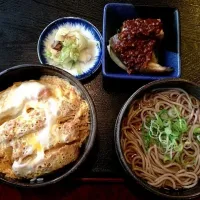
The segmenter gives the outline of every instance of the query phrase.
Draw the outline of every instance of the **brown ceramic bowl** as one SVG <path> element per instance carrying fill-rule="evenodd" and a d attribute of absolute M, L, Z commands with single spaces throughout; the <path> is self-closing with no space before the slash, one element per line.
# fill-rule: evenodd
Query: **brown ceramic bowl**
<path fill-rule="evenodd" d="M 32 187 L 39 187 L 44 186 L 55 183 L 66 177 L 73 174 L 76 170 L 80 168 L 81 164 L 86 160 L 93 146 L 95 139 L 97 126 L 96 113 L 93 102 L 89 94 L 83 85 L 75 78 L 70 74 L 63 70 L 49 65 L 31 64 L 23 64 L 25 65 L 20 65 L 7 69 L 0 73 L 0 91 L 5 89 L 10 86 L 15 82 L 19 81 L 23 81 L 33 79 L 39 79 L 41 76 L 46 75 L 56 76 L 60 78 L 65 79 L 71 83 L 71 85 L 75 86 L 81 94 L 83 98 L 87 101 L 90 109 L 90 133 L 88 138 L 86 142 L 82 145 L 78 159 L 74 162 L 56 171 L 49 174 L 43 176 L 43 182 L 37 182 L 31 183 L 30 180 L 17 180 L 5 178 L 3 174 L 0 174 L 0 180 L 5 183 L 15 186 L 31 188 Z"/>
<path fill-rule="evenodd" d="M 180 79 L 164 79 L 166 80 L 162 80 L 154 81 L 140 88 L 135 92 L 130 97 L 123 106 L 120 111 L 118 117 L 116 121 L 115 130 L 115 141 L 116 151 L 121 164 L 124 169 L 129 177 L 136 181 L 142 186 L 146 189 L 155 194 L 164 197 L 168 198 L 181 199 L 188 199 L 195 198 L 199 196 L 200 196 L 200 180 L 199 182 L 196 186 L 190 189 L 170 190 L 168 190 L 160 188 L 160 189 L 152 186 L 142 179 L 138 177 L 137 177 L 125 160 L 123 152 L 121 146 L 120 137 L 121 139 L 121 130 L 122 120 L 127 114 L 131 105 L 132 101 L 141 97 L 146 93 L 148 93 L 155 89 L 170 88 L 179 88 L 183 89 L 200 100 L 200 86 L 192 82 L 186 80 Z"/>

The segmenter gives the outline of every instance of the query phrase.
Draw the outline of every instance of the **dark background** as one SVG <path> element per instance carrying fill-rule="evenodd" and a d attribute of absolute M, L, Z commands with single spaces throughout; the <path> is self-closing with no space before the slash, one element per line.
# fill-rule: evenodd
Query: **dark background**
<path fill-rule="evenodd" d="M 59 0 L 55 1 L 33 0 L 26 0 L 22 1 L 14 0 L 10 0 L 6 1 L 0 0 L 0 71 L 19 64 L 32 63 L 39 63 L 37 55 L 37 43 L 40 33 L 49 23 L 58 18 L 70 16 L 81 17 L 91 22 L 102 32 L 103 9 L 105 4 L 111 2 L 127 2 L 136 5 L 167 6 L 176 7 L 180 10 L 181 33 L 181 53 L 182 73 L 181 78 L 187 79 L 195 82 L 200 83 L 200 25 L 200 0 L 154 0 L 122 1 L 84 0 Z M 116 91 L 117 88 L 109 89 L 103 88 L 101 69 L 90 79 L 84 83 L 92 97 L 96 106 L 98 121 L 98 134 L 93 154 L 89 159 L 89 164 L 86 165 L 87 170 L 82 170 L 75 176 L 82 177 L 124 177 L 123 171 L 120 166 L 114 151 L 113 136 L 113 130 L 116 117 L 121 107 L 126 100 L 135 89 L 141 85 L 137 82 L 132 82 L 126 90 Z M 0 186 L 0 200 L 10 197 L 15 197 L 20 199 L 29 197 L 29 199 L 43 199 L 48 197 L 50 199 L 62 199 L 69 193 L 69 198 L 78 197 L 88 198 L 90 194 L 91 199 L 99 199 L 106 198 L 103 194 L 107 194 L 107 198 L 113 197 L 120 199 L 124 197 L 131 197 L 136 196 L 141 200 L 143 189 L 139 192 L 136 190 L 129 191 L 122 183 L 118 184 L 108 184 L 104 185 L 100 184 L 84 185 L 80 187 L 76 182 L 74 185 L 67 181 L 63 181 L 53 186 L 39 191 L 16 190 L 3 185 Z M 73 188 L 70 192 L 66 192 L 66 188 Z M 85 190 L 85 196 L 80 192 Z"/>

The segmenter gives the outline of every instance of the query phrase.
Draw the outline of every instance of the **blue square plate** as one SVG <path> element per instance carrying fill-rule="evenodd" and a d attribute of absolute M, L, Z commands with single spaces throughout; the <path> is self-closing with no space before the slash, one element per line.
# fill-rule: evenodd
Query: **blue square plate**
<path fill-rule="evenodd" d="M 162 7 L 138 6 L 133 6 L 132 4 L 120 3 L 109 3 L 104 7 L 103 24 L 103 63 L 102 61 L 103 76 L 107 78 L 121 79 L 132 80 L 155 80 L 167 78 L 176 78 L 180 77 L 181 72 L 180 55 L 180 41 L 179 18 L 179 13 L 176 8 Z M 162 48 L 160 50 L 159 63 L 163 66 L 167 66 L 175 68 L 172 73 L 160 75 L 140 74 L 133 74 L 129 75 L 128 73 L 117 66 L 111 59 L 107 50 L 108 41 L 112 36 L 116 34 L 118 29 L 122 26 L 122 23 L 126 20 L 136 18 L 160 18 L 163 23 L 164 36 Z"/>

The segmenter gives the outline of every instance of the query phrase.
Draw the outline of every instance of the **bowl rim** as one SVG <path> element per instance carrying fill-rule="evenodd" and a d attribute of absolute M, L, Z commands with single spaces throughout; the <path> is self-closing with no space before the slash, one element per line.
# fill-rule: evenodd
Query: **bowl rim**
<path fill-rule="evenodd" d="M 180 48 L 181 42 L 181 33 L 180 14 L 179 9 L 175 7 L 162 6 L 142 5 L 136 5 L 129 3 L 108 3 L 104 5 L 103 14 L 103 41 L 102 46 L 103 50 L 102 55 L 103 53 L 102 66 L 102 73 L 104 77 L 111 79 L 130 80 L 137 80 L 152 81 L 165 79 L 176 78 L 180 78 L 181 76 L 182 71 L 181 62 L 181 46 Z M 176 11 L 176 16 L 174 17 L 177 22 L 176 31 L 177 29 L 177 58 L 178 56 L 177 63 L 177 72 L 174 76 L 170 75 L 169 76 L 163 75 L 163 76 L 158 74 L 158 75 L 151 76 L 151 74 L 139 74 L 135 75 L 135 74 L 130 75 L 126 73 L 107 72 L 106 68 L 107 63 L 106 62 L 107 58 L 105 57 L 109 56 L 107 52 L 107 42 L 109 41 L 106 41 L 107 35 L 106 25 L 107 11 L 108 8 L 118 7 L 120 6 L 126 6 L 136 8 L 148 8 L 152 9 L 153 8 L 166 9 L 170 9 L 174 10 L 175 13 Z M 115 67 L 119 67 L 115 64 L 114 62 Z"/>
<path fill-rule="evenodd" d="M 26 188 L 34 188 L 43 187 L 49 185 L 54 184 L 63 179 L 74 173 L 86 160 L 92 149 L 93 148 L 96 137 L 97 131 L 97 119 L 95 106 L 93 101 L 89 93 L 85 87 L 83 86 L 81 82 L 69 73 L 57 67 L 49 65 L 35 64 L 20 64 L 22 65 L 17 65 L 13 67 L 4 70 L 4 71 L 0 72 L 0 77 L 13 71 L 15 71 L 21 69 L 27 69 L 31 67 L 34 68 L 40 69 L 41 67 L 44 68 L 57 72 L 65 77 L 65 78 L 62 79 L 68 80 L 70 83 L 74 83 L 72 85 L 77 88 L 77 90 L 84 94 L 86 99 L 89 106 L 91 115 L 90 118 L 92 122 L 92 125 L 89 136 L 88 135 L 88 140 L 86 144 L 87 147 L 82 154 L 79 155 L 79 159 L 77 159 L 77 162 L 68 170 L 61 175 L 60 175 L 56 178 L 53 179 L 46 182 L 36 183 L 31 184 L 23 183 L 17 183 L 9 181 L 4 178 L 0 177 L 0 181 L 9 185 L 17 187 Z M 55 75 L 56 76 L 60 78 L 59 76 Z M 56 169 L 55 172 L 57 171 Z"/>
<path fill-rule="evenodd" d="M 75 76 L 78 80 L 83 80 L 89 78 L 91 76 L 98 70 L 102 63 L 103 51 L 103 38 L 100 32 L 97 28 L 97 27 L 87 20 L 83 18 L 70 16 L 68 17 L 61 17 L 51 22 L 44 28 L 40 34 L 37 44 L 37 52 L 38 58 L 41 64 L 46 65 L 50 65 L 47 63 L 42 62 L 42 59 L 43 55 L 41 55 L 40 48 L 42 44 L 43 46 L 42 40 L 43 42 L 42 38 L 43 36 L 50 26 L 54 25 L 54 24 L 63 20 L 67 20 L 70 19 L 75 20 L 79 20 L 84 22 L 88 24 L 93 28 L 97 35 L 98 35 L 101 48 L 100 49 L 100 56 L 98 61 L 96 65 L 93 66 L 93 68 L 91 68 L 91 72 L 90 73 L 86 72 L 84 76 L 79 78 L 78 78 Z M 67 23 L 66 21 L 65 23 Z"/>
<path fill-rule="evenodd" d="M 135 181 L 139 183 L 142 187 L 156 195 L 162 197 L 174 199 L 192 199 L 197 197 L 200 196 L 200 191 L 194 194 L 181 196 L 182 195 L 177 196 L 165 194 L 159 191 L 156 191 L 152 188 L 151 188 L 149 184 L 145 182 L 140 178 L 138 177 L 133 173 L 125 160 L 122 150 L 121 145 L 120 139 L 121 135 L 121 123 L 125 113 L 127 111 L 128 107 L 135 97 L 143 91 L 151 87 L 152 86 L 156 86 L 157 84 L 171 82 L 175 82 L 188 83 L 196 87 L 200 88 L 200 84 L 187 80 L 179 78 L 168 78 L 170 79 L 166 79 L 156 80 L 144 85 L 135 91 L 125 102 L 120 110 L 115 123 L 114 132 L 114 137 L 115 149 L 118 159 L 119 160 L 121 165 L 128 176 L 130 177 Z"/>

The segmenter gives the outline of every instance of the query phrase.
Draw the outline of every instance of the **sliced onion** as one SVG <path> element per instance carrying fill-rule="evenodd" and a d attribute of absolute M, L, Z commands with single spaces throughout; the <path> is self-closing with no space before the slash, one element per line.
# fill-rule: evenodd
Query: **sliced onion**
<path fill-rule="evenodd" d="M 112 49 L 109 44 L 107 47 L 109 54 L 111 58 L 118 66 L 124 70 L 128 69 L 126 67 L 120 60 L 112 50 Z"/>

